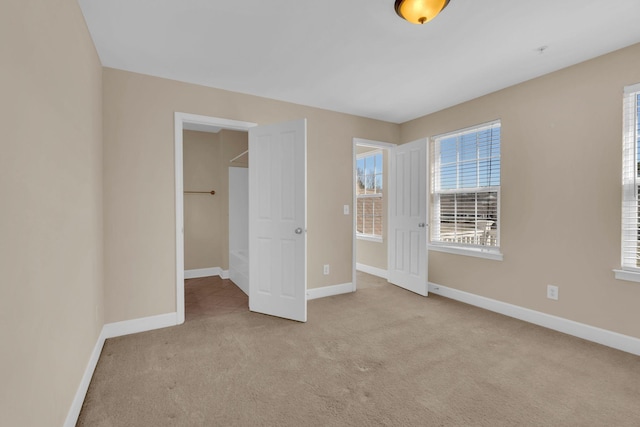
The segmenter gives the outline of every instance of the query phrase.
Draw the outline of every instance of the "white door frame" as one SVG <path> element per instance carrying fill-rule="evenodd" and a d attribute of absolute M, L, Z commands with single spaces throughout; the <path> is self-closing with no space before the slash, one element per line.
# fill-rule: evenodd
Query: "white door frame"
<path fill-rule="evenodd" d="M 355 188 L 355 182 L 357 167 L 357 146 L 365 146 L 375 148 L 385 149 L 387 153 L 389 161 L 391 160 L 391 155 L 397 144 L 359 138 L 353 138 L 352 149 L 352 177 L 351 181 L 352 191 L 352 284 L 353 288 L 352 291 L 356 291 L 357 287 L 356 278 L 357 280 L 357 271 L 356 267 L 357 261 L 357 249 L 356 251 L 357 239 L 356 234 L 357 220 L 356 216 L 357 210 L 357 200 Z M 383 226 L 388 232 L 388 221 L 390 210 L 387 202 L 387 219 Z M 384 190 L 384 197 L 388 197 L 388 186 Z M 387 237 L 387 254 L 389 250 L 389 240 Z M 389 173 L 385 169 L 384 174 Z M 387 183 L 389 182 L 387 177 Z"/>
<path fill-rule="evenodd" d="M 258 124 L 254 123 L 192 114 L 179 112 L 174 112 L 174 145 L 175 161 L 174 165 L 175 175 L 175 180 L 176 246 L 176 321 L 178 325 L 184 323 L 185 317 L 184 284 L 184 216 L 183 193 L 184 189 L 183 184 L 183 131 L 186 124 L 201 126 L 205 128 L 212 127 L 223 129 L 241 131 L 247 131 Z"/>

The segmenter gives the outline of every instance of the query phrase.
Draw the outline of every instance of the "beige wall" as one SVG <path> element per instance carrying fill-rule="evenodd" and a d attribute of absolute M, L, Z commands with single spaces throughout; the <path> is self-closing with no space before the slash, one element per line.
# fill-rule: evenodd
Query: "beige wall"
<path fill-rule="evenodd" d="M 383 212 L 382 216 L 383 226 L 383 241 L 379 242 L 360 239 L 356 239 L 356 262 L 361 264 L 385 270 L 387 269 L 387 249 L 388 241 L 387 237 L 388 217 L 388 196 L 386 192 L 388 188 L 388 182 L 389 160 L 388 150 L 382 148 L 383 158 Z M 365 153 L 372 150 L 368 147 L 358 146 L 356 150 L 357 154 Z"/>
<path fill-rule="evenodd" d="M 222 246 L 221 237 L 224 233 L 222 221 L 223 209 L 220 191 L 221 187 L 220 177 L 222 174 L 220 168 L 220 141 L 219 134 L 193 131 L 183 131 L 183 184 L 185 192 L 184 197 L 184 266 L 185 270 L 222 267 Z M 209 191 L 215 189 L 216 195 L 187 193 L 187 191 Z"/>
<path fill-rule="evenodd" d="M 432 282 L 632 336 L 640 338 L 640 284 L 615 280 L 611 269 L 620 268 L 622 89 L 626 85 L 640 82 L 640 43 L 633 46 L 401 125 L 401 140 L 406 142 L 496 119 L 502 120 L 502 146 L 501 241 L 504 258 L 502 262 L 434 252 L 429 253 L 429 277 Z M 559 301 L 553 301 L 546 298 L 546 284 L 559 285 Z"/>
<path fill-rule="evenodd" d="M 184 194 L 184 256 L 185 270 L 218 267 L 228 270 L 229 234 L 229 192 L 228 169 L 231 164 L 229 161 L 248 148 L 248 133 L 224 130 L 217 133 L 212 133 L 193 131 L 183 131 L 183 171 L 185 191 L 217 191 L 214 196 L 207 194 Z M 244 156 L 232 165 L 246 168 L 248 156 Z"/>
<path fill-rule="evenodd" d="M 105 301 L 107 322 L 133 319 L 175 311 L 175 238 L 173 126 L 174 111 L 266 124 L 307 117 L 308 124 L 308 287 L 313 288 L 351 282 L 352 236 L 352 217 L 343 214 L 343 205 L 352 203 L 352 138 L 357 137 L 398 143 L 399 135 L 398 125 L 272 100 L 106 68 L 103 72 L 104 83 L 105 229 Z M 331 264 L 331 275 L 322 275 L 322 264 Z"/>
<path fill-rule="evenodd" d="M 353 116 L 110 69 L 102 69 L 75 0 L 5 0 L 0 7 L 0 47 L 4 63 L 0 69 L 0 115 L 3 121 L 3 154 L 0 158 L 0 192 L 3 196 L 0 223 L 4 224 L 0 241 L 0 271 L 4 272 L 0 295 L 0 339 L 5 350 L 0 353 L 3 385 L 0 392 L 0 424 L 22 426 L 62 425 L 103 324 L 175 311 L 175 243 L 173 113 L 178 111 L 266 124 L 304 117 L 308 118 L 309 288 L 350 282 L 352 217 L 342 215 L 342 205 L 352 203 L 351 140 L 356 137 L 393 142 L 405 142 L 498 118 L 502 119 L 502 245 L 505 261 L 499 262 L 432 252 L 429 261 L 431 281 L 640 338 L 640 284 L 614 280 L 611 269 L 619 266 L 620 224 L 621 96 L 622 86 L 640 82 L 640 44 L 399 126 Z M 560 286 L 559 302 L 545 299 L 545 287 L 549 282 Z M 330 276 L 322 276 L 322 264 L 332 264 Z"/>
<path fill-rule="evenodd" d="M 101 79 L 102 69 L 76 0 L 51 0 L 43 1 L 3 0 L 0 4 L 0 115 L 2 122 L 2 153 L 0 157 L 1 230 L 0 247 L 0 270 L 3 274 L 0 289 L 0 379 L 0 426 L 62 426 L 103 324 L 102 198 Z"/>

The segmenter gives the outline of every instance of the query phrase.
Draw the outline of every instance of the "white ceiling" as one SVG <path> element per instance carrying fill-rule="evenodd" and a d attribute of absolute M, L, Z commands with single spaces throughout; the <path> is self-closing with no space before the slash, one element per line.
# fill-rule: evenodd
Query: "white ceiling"
<path fill-rule="evenodd" d="M 241 0 L 78 0 L 104 66 L 260 96 L 393 122 L 401 123 L 632 44 L 640 42 L 640 0 L 452 0 L 439 17 L 422 26 L 410 24 L 395 14 L 392 0 Z"/>

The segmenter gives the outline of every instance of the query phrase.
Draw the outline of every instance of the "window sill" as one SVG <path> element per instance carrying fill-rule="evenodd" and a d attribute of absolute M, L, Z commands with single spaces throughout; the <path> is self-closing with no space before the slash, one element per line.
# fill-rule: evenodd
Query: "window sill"
<path fill-rule="evenodd" d="M 428 250 L 453 254 L 487 259 L 499 261 L 503 261 L 503 254 L 497 250 L 493 249 L 492 250 L 486 249 L 464 248 L 451 246 L 437 245 L 433 245 L 428 245 Z"/>
<path fill-rule="evenodd" d="M 359 241 L 360 240 L 375 242 L 382 243 L 383 241 L 382 237 L 371 236 L 365 235 L 361 235 L 357 234 L 356 237 Z"/>
<path fill-rule="evenodd" d="M 615 269 L 613 271 L 615 275 L 615 279 L 636 282 L 640 282 L 640 272 L 627 270 Z"/>

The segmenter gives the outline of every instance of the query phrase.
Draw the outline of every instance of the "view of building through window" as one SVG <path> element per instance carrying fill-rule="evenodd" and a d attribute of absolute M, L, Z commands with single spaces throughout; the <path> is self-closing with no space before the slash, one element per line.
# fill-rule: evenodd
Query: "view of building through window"
<path fill-rule="evenodd" d="M 500 122 L 493 122 L 469 129 L 434 138 L 431 145 L 431 169 L 432 173 L 431 194 L 431 242 L 451 244 L 463 246 L 480 246 L 499 247 L 499 241 L 500 157 Z"/>
<path fill-rule="evenodd" d="M 356 163 L 356 230 L 358 235 L 380 238 L 382 237 L 383 223 L 382 219 L 383 209 L 383 155 L 381 149 L 358 156 Z"/>

